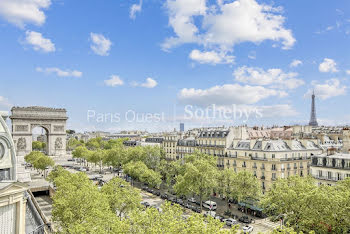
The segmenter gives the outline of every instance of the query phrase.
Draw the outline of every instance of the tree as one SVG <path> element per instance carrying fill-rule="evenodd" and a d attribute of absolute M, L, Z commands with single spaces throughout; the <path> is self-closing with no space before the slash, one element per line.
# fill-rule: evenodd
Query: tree
<path fill-rule="evenodd" d="M 185 156 L 185 162 L 184 167 L 183 174 L 178 175 L 176 179 L 176 183 L 174 187 L 176 193 L 186 195 L 191 194 L 195 194 L 199 196 L 200 200 L 200 207 L 202 207 L 202 200 L 208 196 L 213 190 L 217 185 L 217 177 L 218 173 L 216 165 L 216 160 L 213 156 L 209 156 L 204 155 L 201 158 L 199 153 L 195 154 L 196 155 Z"/>
<path fill-rule="evenodd" d="M 129 228 L 125 222 L 121 222 L 111 210 L 109 204 L 107 196 L 99 192 L 98 188 L 90 182 L 87 176 L 83 173 L 67 173 L 62 174 L 54 177 L 54 182 L 57 187 L 55 194 L 53 196 L 53 208 L 52 213 L 53 217 L 53 221 L 57 223 L 62 233 L 122 233 L 126 233 Z"/>
<path fill-rule="evenodd" d="M 236 229 L 237 227 L 230 229 L 223 229 L 224 224 L 218 220 L 211 217 L 205 217 L 200 214 L 192 213 L 188 218 L 184 219 L 182 208 L 176 204 L 172 206 L 169 202 L 165 202 L 161 207 L 161 212 L 153 208 L 149 208 L 142 212 L 136 211 L 132 212 L 128 220 L 124 220 L 129 223 L 130 229 L 130 233 L 143 233 L 147 234 L 160 233 L 182 233 L 186 234 L 201 233 L 207 234 L 218 233 L 237 233 Z"/>
<path fill-rule="evenodd" d="M 107 142 L 102 140 L 102 137 L 91 138 L 86 144 L 86 147 L 90 150 L 106 149 L 104 148 L 107 146 Z"/>
<path fill-rule="evenodd" d="M 103 186 L 101 192 L 107 196 L 110 208 L 121 218 L 124 217 L 131 211 L 140 208 L 140 202 L 142 201 L 140 193 L 138 190 L 130 186 L 131 185 L 118 177 L 114 177 L 113 179 Z"/>
<path fill-rule="evenodd" d="M 106 151 L 104 150 L 99 149 L 95 151 L 92 151 L 89 158 L 88 157 L 88 161 L 94 163 L 95 165 L 98 164 L 99 166 L 99 172 L 102 173 L 102 169 L 103 163 L 104 160 L 106 155 Z"/>
<path fill-rule="evenodd" d="M 106 156 L 105 154 L 104 162 L 105 164 L 113 167 L 114 168 L 118 168 L 118 174 L 119 176 L 119 171 L 126 160 L 127 155 L 126 155 L 127 153 L 123 146 L 114 146 L 114 147 L 106 151 Z"/>
<path fill-rule="evenodd" d="M 90 152 L 85 146 L 81 145 L 81 146 L 76 147 L 72 153 L 73 157 L 74 158 L 76 158 L 83 159 L 85 164 L 86 160 L 87 161 L 91 154 L 91 150 Z"/>
<path fill-rule="evenodd" d="M 33 141 L 32 144 L 32 149 L 37 151 L 41 151 L 41 150 L 45 149 L 46 145 L 46 143 L 39 141 Z"/>
<path fill-rule="evenodd" d="M 55 163 L 54 163 L 53 159 L 48 156 L 47 156 L 41 152 L 37 151 L 32 151 L 31 153 L 25 156 L 25 161 L 32 164 L 32 165 L 35 169 L 39 171 L 43 171 L 45 176 L 45 172 L 48 166 L 49 168 L 49 166 L 53 167 Z"/>
<path fill-rule="evenodd" d="M 123 167 L 125 173 L 130 176 L 135 180 L 146 183 L 151 187 L 156 187 L 158 188 L 161 183 L 162 182 L 160 173 L 156 172 L 151 169 L 148 168 L 144 163 L 140 161 L 134 162 L 133 161 L 128 163 Z"/>
<path fill-rule="evenodd" d="M 67 144 L 67 148 L 70 150 L 74 150 L 75 148 L 79 146 L 84 145 L 84 143 L 82 143 L 75 138 L 73 137 L 69 139 Z"/>
<path fill-rule="evenodd" d="M 253 199 L 257 200 L 260 198 L 261 192 L 261 191 L 258 179 L 251 173 L 247 171 L 241 171 L 237 173 L 236 173 L 234 177 L 233 178 L 233 184 L 231 194 L 231 196 L 239 202 L 249 199 Z"/>
<path fill-rule="evenodd" d="M 335 233 L 345 233 L 349 231 L 350 223 L 350 199 L 350 188 L 343 187 L 349 181 L 341 182 L 336 186 L 317 186 L 313 178 L 309 177 L 304 177 L 295 176 L 285 179 L 277 180 L 266 194 L 261 201 L 261 205 L 268 214 L 275 215 L 284 216 L 287 224 L 297 232 L 307 232 L 314 231 L 318 233 L 334 232 Z"/>
<path fill-rule="evenodd" d="M 225 168 L 227 169 L 225 169 L 219 172 L 218 183 L 218 192 L 227 198 L 227 206 L 229 202 L 229 199 L 232 199 L 234 196 L 233 192 L 234 190 L 233 188 L 236 181 L 237 174 L 236 173 L 234 170 Z"/>

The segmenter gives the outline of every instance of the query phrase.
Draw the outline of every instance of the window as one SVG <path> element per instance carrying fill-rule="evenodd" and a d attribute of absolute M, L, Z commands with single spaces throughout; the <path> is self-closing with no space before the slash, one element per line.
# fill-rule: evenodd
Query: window
<path fill-rule="evenodd" d="M 265 160 L 266 158 L 266 154 L 264 152 L 263 156 Z"/>
<path fill-rule="evenodd" d="M 272 158 L 275 158 L 275 154 L 272 154 Z"/>
<path fill-rule="evenodd" d="M 332 172 L 328 172 L 328 179 L 332 179 Z"/>
<path fill-rule="evenodd" d="M 272 164 L 272 170 L 276 170 L 276 165 L 274 164 Z"/>
<path fill-rule="evenodd" d="M 276 173 L 272 173 L 272 180 L 276 180 Z"/>

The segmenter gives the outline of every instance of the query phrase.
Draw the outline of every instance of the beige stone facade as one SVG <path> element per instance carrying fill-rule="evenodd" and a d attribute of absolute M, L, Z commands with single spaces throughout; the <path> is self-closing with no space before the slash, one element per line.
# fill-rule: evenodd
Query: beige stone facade
<path fill-rule="evenodd" d="M 177 141 L 178 141 L 180 137 L 175 133 L 171 134 L 168 134 L 164 136 L 164 140 L 163 143 L 162 143 L 165 154 L 166 159 L 169 160 L 176 160 L 176 153 Z"/>
<path fill-rule="evenodd" d="M 309 169 L 311 161 L 311 156 L 319 154 L 323 151 L 312 141 L 308 141 L 304 140 L 303 142 L 295 140 L 241 140 L 243 141 L 235 140 L 230 148 L 227 149 L 227 155 L 224 160 L 224 168 L 230 168 L 238 172 L 242 170 L 246 170 L 252 172 L 260 181 L 261 186 L 264 191 L 268 190 L 271 186 L 273 182 L 279 178 L 286 178 L 293 175 L 305 176 L 309 174 Z"/>
<path fill-rule="evenodd" d="M 324 184 L 329 185 L 335 185 L 337 181 L 342 180 L 346 178 L 350 178 L 350 154 L 338 153 L 332 155 L 325 155 L 325 154 L 314 156 L 312 157 L 311 172 L 312 176 L 316 179 L 318 185 Z"/>

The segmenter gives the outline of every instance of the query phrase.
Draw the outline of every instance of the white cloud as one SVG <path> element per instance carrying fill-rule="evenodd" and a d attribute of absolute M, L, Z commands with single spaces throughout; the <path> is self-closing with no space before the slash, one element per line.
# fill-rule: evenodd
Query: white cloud
<path fill-rule="evenodd" d="M 268 85 L 273 86 L 276 88 L 281 88 L 294 89 L 304 84 L 304 81 L 300 79 L 296 79 L 299 73 L 286 73 L 279 69 L 269 69 L 266 71 L 261 68 L 255 67 L 250 67 L 244 66 L 236 69 L 233 73 L 235 80 L 240 82 L 245 83 L 256 85 L 264 85 L 262 86 Z"/>
<path fill-rule="evenodd" d="M 287 104 L 278 104 L 280 105 L 263 106 L 257 107 L 261 109 L 262 117 L 263 118 L 269 118 L 288 117 L 296 116 L 299 114 L 291 105 Z"/>
<path fill-rule="evenodd" d="M 32 23 L 36 25 L 41 25 L 45 22 L 46 18 L 45 13 L 44 15 L 43 9 L 47 9 L 50 6 L 51 2 L 50 0 L 0 0 L 0 14 L 4 19 L 13 24 L 17 26 L 22 28 L 28 23 Z"/>
<path fill-rule="evenodd" d="M 267 98 L 273 96 L 283 97 L 287 96 L 287 92 L 270 89 L 259 86 L 250 86 L 248 85 L 242 86 L 238 84 L 227 84 L 220 86 L 215 86 L 208 89 L 203 89 L 185 88 L 180 91 L 178 95 L 179 101 L 183 103 L 201 106 L 207 106 L 213 104 L 219 105 L 242 104 L 253 104 L 259 101 Z"/>
<path fill-rule="evenodd" d="M 105 85 L 113 87 L 117 86 L 121 86 L 125 83 L 124 82 L 119 76 L 115 75 L 111 75 L 110 78 L 111 79 L 105 80 L 104 81 Z"/>
<path fill-rule="evenodd" d="M 103 56 L 108 56 L 112 45 L 112 42 L 101 34 L 94 33 L 90 33 L 90 36 L 92 43 L 90 46 L 90 47 L 93 51 L 95 53 L 98 55 Z"/>
<path fill-rule="evenodd" d="M 33 49 L 37 51 L 49 52 L 53 52 L 56 50 L 55 45 L 50 41 L 52 40 L 43 37 L 41 33 L 33 31 L 26 31 L 26 43 L 27 43 L 33 46 Z"/>
<path fill-rule="evenodd" d="M 145 82 L 143 83 L 132 82 L 131 84 L 132 86 L 136 86 L 148 88 L 153 88 L 157 86 L 158 85 L 157 81 L 151 78 L 147 78 Z"/>
<path fill-rule="evenodd" d="M 6 98 L 2 96 L 0 96 L 0 106 L 7 107 L 7 108 L 12 106 L 12 105 L 7 98 Z"/>
<path fill-rule="evenodd" d="M 136 18 L 136 14 L 137 12 L 141 12 L 142 8 L 142 0 L 140 0 L 139 4 L 133 4 L 130 9 L 130 17 L 131 19 L 135 19 Z"/>
<path fill-rule="evenodd" d="M 218 4 L 207 6 L 205 0 L 167 0 L 165 5 L 168 11 L 169 17 L 169 24 L 173 29 L 176 36 L 167 38 L 162 45 L 163 50 L 167 50 L 175 46 L 186 43 L 196 43 L 208 48 L 214 48 L 225 52 L 233 50 L 234 45 L 244 42 L 248 42 L 259 43 L 265 40 L 281 41 L 283 49 L 289 49 L 294 45 L 295 41 L 291 31 L 283 27 L 285 19 L 280 13 L 282 8 L 276 8 L 269 5 L 259 4 L 254 0 L 238 0 L 231 2 L 218 1 Z M 196 25 L 193 18 L 197 16 L 203 16 L 195 19 L 199 21 Z"/>
<path fill-rule="evenodd" d="M 296 59 L 292 61 L 290 65 L 290 67 L 298 67 L 298 66 L 303 64 L 301 60 L 298 60 Z"/>
<path fill-rule="evenodd" d="M 251 59 L 255 60 L 256 58 L 256 51 L 251 51 L 250 53 L 249 51 L 248 58 Z"/>
<path fill-rule="evenodd" d="M 339 80 L 337 79 L 328 79 L 330 80 L 326 80 L 326 82 L 322 84 L 318 83 L 318 81 L 312 81 L 313 89 L 309 89 L 307 93 L 306 92 L 305 97 L 310 97 L 313 91 L 315 93 L 316 97 L 318 97 L 324 100 L 329 98 L 338 96 L 345 95 L 347 87 L 345 85 L 341 85 Z"/>
<path fill-rule="evenodd" d="M 204 64 L 214 64 L 212 65 L 219 64 L 230 64 L 234 63 L 234 56 L 230 56 L 225 54 L 226 53 L 218 53 L 214 51 L 206 51 L 202 52 L 198 50 L 194 49 L 196 50 L 192 50 L 189 56 L 189 58 L 199 63 Z"/>
<path fill-rule="evenodd" d="M 346 70 L 346 74 L 349 75 L 350 75 L 350 70 Z"/>
<path fill-rule="evenodd" d="M 325 58 L 322 63 L 320 63 L 319 67 L 319 71 L 322 72 L 330 72 L 335 73 L 333 72 L 338 72 L 337 68 L 336 67 L 337 64 L 336 63 L 333 59 Z"/>
<path fill-rule="evenodd" d="M 82 76 L 82 72 L 75 70 L 64 70 L 54 67 L 49 68 L 45 68 L 37 67 L 36 70 L 38 72 L 42 72 L 48 74 L 54 74 L 60 77 L 80 77 Z"/>

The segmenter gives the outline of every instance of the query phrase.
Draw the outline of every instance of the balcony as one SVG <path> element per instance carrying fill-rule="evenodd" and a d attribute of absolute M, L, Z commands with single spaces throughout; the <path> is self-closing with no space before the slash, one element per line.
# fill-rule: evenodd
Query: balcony
<path fill-rule="evenodd" d="M 272 171 L 276 171 L 276 168 L 272 167 L 271 169 Z"/>
<path fill-rule="evenodd" d="M 238 165 L 235 163 L 232 165 L 235 167 Z"/>
<path fill-rule="evenodd" d="M 274 177 L 270 179 L 273 181 L 276 181 L 277 179 L 278 178 Z"/>
<path fill-rule="evenodd" d="M 257 166 L 252 166 L 253 169 L 257 169 Z"/>
<path fill-rule="evenodd" d="M 242 167 L 246 168 L 246 165 L 244 164 L 243 163 Z"/>
<path fill-rule="evenodd" d="M 301 164 L 300 169 L 303 169 L 303 166 Z"/>
<path fill-rule="evenodd" d="M 262 167 L 259 169 L 264 170 L 265 170 L 265 167 Z"/>
<path fill-rule="evenodd" d="M 281 171 L 285 171 L 285 168 L 281 168 Z"/>
<path fill-rule="evenodd" d="M 256 160 L 267 161 L 267 158 L 264 158 L 251 156 L 251 158 L 250 156 L 251 160 Z"/>
<path fill-rule="evenodd" d="M 297 168 L 297 166 L 294 166 L 295 171 Z"/>
<path fill-rule="evenodd" d="M 288 167 L 287 166 L 287 170 L 290 170 L 292 168 Z"/>
<path fill-rule="evenodd" d="M 342 179 L 339 179 L 336 177 L 320 176 L 314 176 L 314 178 L 322 180 L 331 181 L 338 181 Z"/>

